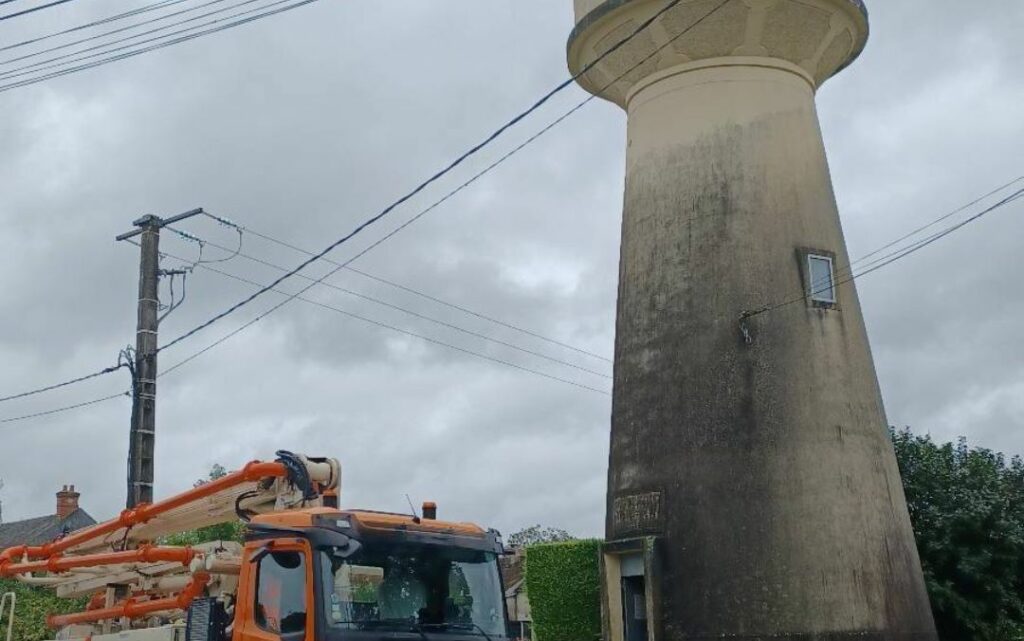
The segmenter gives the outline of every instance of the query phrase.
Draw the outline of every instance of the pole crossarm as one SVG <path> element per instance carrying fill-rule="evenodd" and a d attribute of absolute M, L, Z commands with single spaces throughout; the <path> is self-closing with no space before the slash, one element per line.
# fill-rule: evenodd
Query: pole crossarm
<path fill-rule="evenodd" d="M 150 215 L 144 216 L 132 222 L 137 228 L 129 232 L 117 236 L 114 240 L 123 241 L 141 234 L 147 226 L 154 225 L 159 228 L 199 215 L 205 214 L 204 208 L 195 208 L 195 209 L 172 216 L 168 218 L 161 218 L 154 215 Z"/>

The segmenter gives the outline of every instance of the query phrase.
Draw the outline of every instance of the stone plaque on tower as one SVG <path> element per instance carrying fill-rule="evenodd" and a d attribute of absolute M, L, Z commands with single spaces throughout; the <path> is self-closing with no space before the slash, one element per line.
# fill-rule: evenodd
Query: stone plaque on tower
<path fill-rule="evenodd" d="M 625 200 L 623 213 L 605 551 L 603 558 L 605 635 L 608 641 L 759 640 L 935 641 L 935 630 L 855 286 L 849 278 L 849 263 L 815 106 L 817 88 L 859 56 L 868 38 L 868 14 L 858 0 L 575 0 L 577 24 L 568 43 L 569 68 L 576 74 L 659 13 L 657 19 L 579 79 L 583 88 L 621 106 L 628 114 Z"/>

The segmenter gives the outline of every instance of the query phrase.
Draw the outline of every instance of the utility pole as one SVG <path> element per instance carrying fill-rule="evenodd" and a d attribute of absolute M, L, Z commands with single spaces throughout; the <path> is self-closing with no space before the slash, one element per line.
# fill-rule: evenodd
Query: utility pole
<path fill-rule="evenodd" d="M 153 501 L 156 413 L 156 392 L 159 310 L 159 283 L 160 277 L 159 254 L 160 231 L 162 227 L 204 213 L 200 208 L 165 219 L 150 214 L 134 221 L 135 230 L 118 236 L 115 240 L 122 241 L 139 235 L 140 263 L 135 354 L 132 391 L 132 405 L 128 463 L 127 496 L 126 505 L 129 509 Z"/>

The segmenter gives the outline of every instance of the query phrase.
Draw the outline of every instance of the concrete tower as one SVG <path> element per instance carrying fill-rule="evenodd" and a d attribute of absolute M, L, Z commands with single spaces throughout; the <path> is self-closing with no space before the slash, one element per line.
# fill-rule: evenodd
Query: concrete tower
<path fill-rule="evenodd" d="M 622 238 L 604 571 L 606 634 L 610 640 L 784 640 L 933 641 L 935 630 L 854 282 L 842 282 L 849 264 L 814 102 L 817 87 L 856 58 L 868 39 L 868 15 L 859 0 L 728 0 L 684 0 L 580 80 L 584 88 L 623 107 L 628 115 L 628 145 Z M 575 0 L 577 24 L 568 44 L 569 67 L 576 73 L 665 7 L 669 0 Z M 741 320 L 745 313 L 789 300 L 792 304 Z"/>

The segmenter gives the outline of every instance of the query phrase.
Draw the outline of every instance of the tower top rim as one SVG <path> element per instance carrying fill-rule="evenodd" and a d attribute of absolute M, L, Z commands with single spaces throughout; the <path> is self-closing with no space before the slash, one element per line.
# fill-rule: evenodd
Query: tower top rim
<path fill-rule="evenodd" d="M 659 16 L 649 27 L 578 79 L 583 88 L 621 105 L 631 86 L 654 70 L 709 58 L 736 56 L 774 57 L 802 66 L 819 86 L 855 61 L 866 47 L 870 31 L 869 13 L 864 0 L 731 0 L 715 9 L 709 0 L 683 0 Z M 666 4 L 649 0 L 575 0 L 577 22 L 568 39 L 566 47 L 570 71 L 576 76 L 604 52 L 636 31 L 638 26 L 664 9 Z M 637 60 L 644 61 L 630 69 L 628 62 Z"/>

